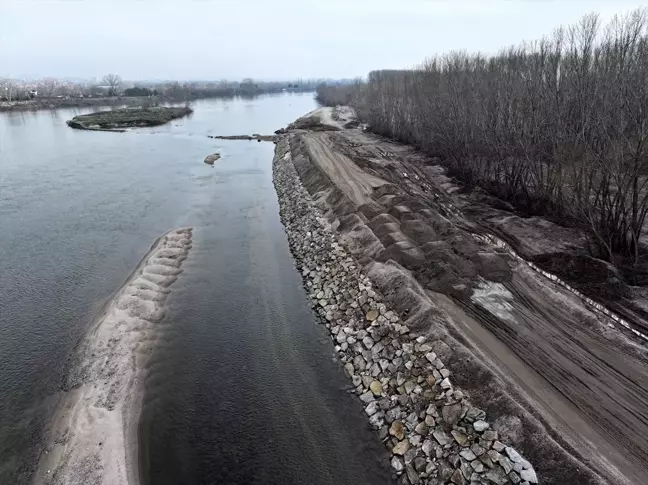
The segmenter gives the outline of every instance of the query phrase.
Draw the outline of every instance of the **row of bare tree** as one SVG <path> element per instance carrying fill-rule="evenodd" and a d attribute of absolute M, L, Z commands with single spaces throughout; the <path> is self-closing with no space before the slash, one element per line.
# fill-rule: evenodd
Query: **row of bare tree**
<path fill-rule="evenodd" d="M 619 264 L 621 259 L 635 265 L 641 260 L 639 241 L 648 215 L 648 10 L 637 10 L 624 17 L 618 17 L 603 27 L 596 15 L 587 16 L 577 25 L 557 30 L 553 36 L 507 49 L 492 57 L 456 52 L 427 60 L 419 69 L 404 71 L 378 71 L 370 73 L 366 84 L 350 92 L 338 92 L 335 97 L 322 88 L 319 93 L 321 102 L 336 103 L 347 99 L 374 131 L 416 146 L 430 154 L 441 157 L 463 182 L 481 186 L 497 196 L 511 201 L 517 208 L 532 214 L 549 213 L 586 228 L 597 256 Z"/>

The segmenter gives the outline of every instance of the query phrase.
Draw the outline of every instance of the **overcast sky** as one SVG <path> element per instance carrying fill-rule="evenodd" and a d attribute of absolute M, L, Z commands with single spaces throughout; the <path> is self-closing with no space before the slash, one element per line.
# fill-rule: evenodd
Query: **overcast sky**
<path fill-rule="evenodd" d="M 557 26 L 575 22 L 584 14 L 596 11 L 606 19 L 616 13 L 647 5 L 648 1 L 614 0 L 451 0 L 127 0 L 0 0 L 0 77 L 39 77 L 44 76 L 89 78 L 113 72 L 131 80 L 158 79 L 239 79 L 246 77 L 268 80 L 299 78 L 343 78 L 363 76 L 372 69 L 413 67 L 428 56 L 454 49 L 463 49 L 493 52 L 506 45 L 548 34 Z"/>

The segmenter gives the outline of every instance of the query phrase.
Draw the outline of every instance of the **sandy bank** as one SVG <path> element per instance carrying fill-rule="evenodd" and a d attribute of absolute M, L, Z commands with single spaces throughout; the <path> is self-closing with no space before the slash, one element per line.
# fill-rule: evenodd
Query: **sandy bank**
<path fill-rule="evenodd" d="M 164 318 L 170 288 L 182 271 L 181 267 L 191 248 L 192 229 L 178 229 L 169 232 L 159 238 L 128 279 L 106 304 L 97 321 L 90 326 L 87 334 L 77 349 L 74 366 L 69 377 L 70 392 L 65 393 L 51 426 L 48 445 L 41 459 L 33 480 L 33 484 L 64 485 L 133 485 L 138 483 L 137 428 L 141 404 L 141 391 L 144 365 L 153 350 L 156 336 L 155 326 Z"/>

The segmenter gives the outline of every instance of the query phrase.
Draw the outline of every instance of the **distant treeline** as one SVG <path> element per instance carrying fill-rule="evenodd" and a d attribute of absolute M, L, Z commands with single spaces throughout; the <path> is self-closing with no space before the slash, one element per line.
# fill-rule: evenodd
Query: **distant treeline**
<path fill-rule="evenodd" d="M 415 146 L 444 162 L 454 174 L 468 186 L 479 186 L 528 214 L 550 215 L 565 222 L 583 227 L 590 238 L 591 251 L 598 257 L 635 270 L 641 261 L 648 266 L 648 257 L 639 243 L 648 213 L 648 14 L 644 8 L 614 19 L 604 28 L 595 14 L 585 17 L 578 24 L 557 30 L 553 36 L 506 49 L 493 57 L 456 52 L 426 60 L 419 68 L 412 70 L 371 72 L 366 83 L 336 87 L 322 84 L 317 91 L 318 100 L 324 104 L 351 104 L 372 131 Z"/>
<path fill-rule="evenodd" d="M 76 82 L 47 78 L 30 82 L 11 79 L 0 79 L 0 101 L 10 102 L 58 98 L 71 99 L 117 97 L 121 96 L 132 97 L 154 96 L 177 101 L 189 101 L 193 99 L 217 97 L 252 96 L 269 93 L 292 92 L 313 92 L 322 80 L 267 81 L 256 81 L 250 78 L 240 81 L 223 81 L 167 82 L 149 82 L 125 83 L 118 74 L 108 74 L 99 81 L 93 82 Z"/>
<path fill-rule="evenodd" d="M 286 91 L 297 92 L 313 92 L 320 83 L 316 81 L 269 82 L 257 81 L 248 78 L 240 82 L 231 82 L 227 81 L 202 83 L 198 82 L 175 83 L 167 83 L 153 84 L 146 86 L 150 89 L 155 89 L 160 95 L 179 100 L 188 100 L 200 98 L 226 97 L 245 96 L 253 96 L 270 93 L 278 93 Z"/>

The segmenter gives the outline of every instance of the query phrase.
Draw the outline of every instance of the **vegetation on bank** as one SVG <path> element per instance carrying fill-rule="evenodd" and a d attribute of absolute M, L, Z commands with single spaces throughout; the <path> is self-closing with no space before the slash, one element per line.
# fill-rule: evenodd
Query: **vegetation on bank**
<path fill-rule="evenodd" d="M 79 129 L 94 130 L 118 130 L 131 127 L 150 127 L 164 124 L 174 119 L 185 116 L 193 111 L 189 106 L 182 107 L 152 107 L 124 108 L 113 110 L 97 112 L 89 114 L 76 116 L 71 120 L 67 121 L 68 126 Z"/>
<path fill-rule="evenodd" d="M 351 104 L 372 131 L 415 146 L 432 156 L 439 157 L 452 173 L 468 186 L 479 186 L 526 213 L 552 216 L 566 223 L 582 227 L 589 236 L 592 254 L 636 273 L 641 263 L 648 264 L 648 256 L 640 243 L 648 217 L 648 9 L 615 18 L 604 29 L 596 15 L 587 16 L 576 25 L 559 29 L 550 37 L 508 48 L 493 56 L 455 52 L 429 59 L 415 70 L 371 72 L 366 83 L 336 88 L 324 85 L 318 88 L 318 100 L 324 104 Z"/>

